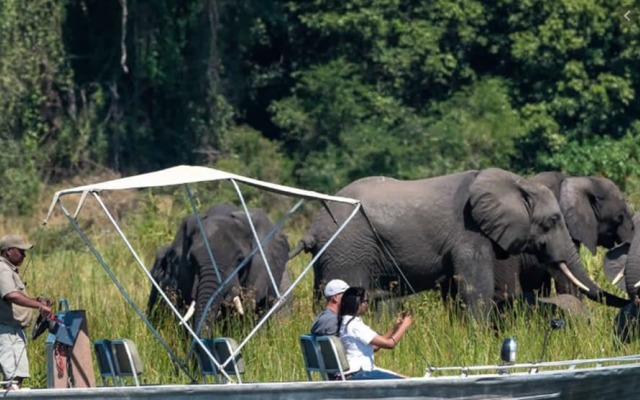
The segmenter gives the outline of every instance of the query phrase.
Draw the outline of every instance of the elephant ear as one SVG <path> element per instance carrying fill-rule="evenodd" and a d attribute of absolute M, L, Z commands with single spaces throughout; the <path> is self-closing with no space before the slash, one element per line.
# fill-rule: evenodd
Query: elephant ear
<path fill-rule="evenodd" d="M 251 241 L 252 243 L 255 242 L 255 238 L 251 229 L 251 224 L 247 215 L 243 210 L 240 210 L 232 213 L 231 214 L 232 217 L 241 228 L 246 232 L 247 236 L 247 240 Z M 260 230 L 262 214 L 258 209 L 249 209 L 251 221 L 259 237 L 262 235 Z"/>
<path fill-rule="evenodd" d="M 620 272 L 623 271 L 626 265 L 630 245 L 629 243 L 625 243 L 610 250 L 605 254 L 603 262 L 603 267 L 605 275 L 609 281 L 613 281 Z M 626 291 L 625 283 L 624 279 L 620 279 L 616 284 L 621 290 Z"/>
<path fill-rule="evenodd" d="M 573 239 L 583 244 L 590 250 L 592 254 L 596 253 L 597 242 L 598 238 L 598 222 L 592 206 L 592 202 L 597 201 L 597 194 L 592 191 L 593 185 L 591 179 L 587 177 L 571 177 L 564 180 L 561 186 L 560 197 L 560 207 L 570 234 Z"/>
<path fill-rule="evenodd" d="M 471 215 L 482 231 L 500 246 L 504 250 L 511 254 L 515 254 L 523 252 L 527 245 L 530 232 L 530 210 L 532 206 L 532 201 L 525 186 L 534 185 L 521 177 L 510 172 L 495 168 L 490 168 L 480 172 L 469 188 L 470 194 Z"/>
<path fill-rule="evenodd" d="M 542 184 L 550 189 L 554 195 L 556 199 L 560 198 L 561 185 L 564 180 L 570 176 L 558 171 L 546 171 L 537 174 L 530 179 L 535 182 Z"/>

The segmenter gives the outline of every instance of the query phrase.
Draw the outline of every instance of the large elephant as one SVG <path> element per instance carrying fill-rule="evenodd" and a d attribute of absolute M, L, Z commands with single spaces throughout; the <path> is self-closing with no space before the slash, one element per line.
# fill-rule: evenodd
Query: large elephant
<path fill-rule="evenodd" d="M 353 182 L 336 194 L 361 200 L 364 211 L 373 225 L 374 231 L 362 214 L 357 215 L 318 259 L 314 265 L 316 296 L 321 283 L 338 277 L 351 284 L 376 289 L 389 290 L 385 282 L 400 280 L 394 265 L 386 254 L 390 253 L 415 291 L 435 289 L 441 281 L 455 278 L 462 299 L 476 317 L 486 318 L 491 308 L 494 289 L 493 269 L 497 258 L 506 258 L 509 254 L 532 253 L 542 261 L 553 263 L 581 282 L 589 291 L 613 298 L 590 279 L 584 268 L 566 227 L 558 204 L 550 190 L 544 186 L 504 170 L 493 168 L 479 171 L 474 170 L 421 180 L 405 181 L 384 177 L 369 177 Z M 324 210 L 320 211 L 291 256 L 303 249 L 316 254 L 337 229 L 334 218 L 339 222 L 344 221 L 352 207 L 339 204 L 330 204 L 331 216 Z"/>
<path fill-rule="evenodd" d="M 577 249 L 583 244 L 595 255 L 598 245 L 610 249 L 619 244 L 631 241 L 634 234 L 633 213 L 627 203 L 621 190 L 609 179 L 600 177 L 573 177 L 560 172 L 544 172 L 534 176 L 530 180 L 543 184 L 551 190 L 558 202 L 566 225 Z M 531 301 L 535 299 L 535 293 L 541 296 L 550 296 L 552 277 L 555 282 L 555 286 L 557 294 L 569 294 L 579 297 L 579 291 L 577 286 L 556 269 L 540 263 L 536 257 L 526 254 L 521 254 L 497 261 L 494 273 L 496 286 L 495 298 L 497 302 L 510 300 L 521 295 Z M 590 291 L 586 294 L 593 300 L 597 300 L 596 292 Z"/>
<path fill-rule="evenodd" d="M 218 289 L 220 285 L 207 248 L 210 248 L 223 282 L 258 245 L 253 234 L 246 214 L 232 205 L 216 205 L 200 217 L 209 245 L 204 240 L 195 217 L 191 215 L 184 218 L 171 245 L 162 247 L 158 252 L 151 273 L 165 291 L 170 292 L 177 307 L 183 312 L 191 303 L 195 306 L 194 320 L 199 321 L 210 298 Z M 240 311 L 246 309 L 259 311 L 265 309 L 271 305 L 276 296 L 263 259 L 258 250 L 246 264 L 214 299 L 207 316 L 210 323 L 227 306 L 232 306 Z M 285 235 L 279 229 L 265 242 L 264 237 L 276 226 L 262 209 L 251 209 L 250 213 L 256 232 L 261 240 L 264 252 L 275 281 L 281 291 L 290 281 L 286 266 L 289 249 L 288 241 Z M 148 313 L 152 312 L 159 293 L 152 287 L 148 304 Z"/>
<path fill-rule="evenodd" d="M 618 287 L 622 290 L 626 291 L 630 299 L 629 303 L 622 308 L 616 318 L 615 325 L 615 332 L 622 342 L 629 342 L 634 339 L 638 339 L 640 328 L 640 233 L 637 231 L 630 243 L 626 243 L 608 251 L 605 256 L 604 261 L 604 267 L 606 275 L 611 278 L 622 273 L 624 278 L 618 282 Z M 635 225 L 640 227 L 640 212 L 635 212 L 633 219 Z"/>

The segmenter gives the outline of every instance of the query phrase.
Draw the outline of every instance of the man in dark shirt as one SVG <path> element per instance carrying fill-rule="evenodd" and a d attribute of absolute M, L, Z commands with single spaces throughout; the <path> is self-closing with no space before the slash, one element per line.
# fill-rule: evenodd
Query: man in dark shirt
<path fill-rule="evenodd" d="M 335 279 L 330 281 L 325 285 L 324 294 L 327 299 L 327 306 L 316 318 L 311 327 L 311 334 L 317 336 L 337 335 L 338 323 L 338 312 L 340 305 L 342 295 L 350 286 L 344 281 L 339 279 Z"/>

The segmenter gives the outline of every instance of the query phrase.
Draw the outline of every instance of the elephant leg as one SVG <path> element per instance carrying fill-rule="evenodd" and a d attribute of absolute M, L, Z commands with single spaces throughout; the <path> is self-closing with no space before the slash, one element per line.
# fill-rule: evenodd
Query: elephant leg
<path fill-rule="evenodd" d="M 458 288 L 455 281 L 452 277 L 447 276 L 443 276 L 435 282 L 440 291 L 442 301 L 446 304 L 451 302 L 455 300 L 458 296 Z"/>
<path fill-rule="evenodd" d="M 630 343 L 640 337 L 640 306 L 634 301 L 630 301 L 627 305 L 621 308 L 614 321 L 614 330 L 616 339 L 623 344 Z"/>
<path fill-rule="evenodd" d="M 466 246 L 464 249 L 460 249 L 454 254 L 452 259 L 454 264 L 454 275 L 462 300 L 476 319 L 487 321 L 489 320 L 493 306 L 492 297 L 494 293 L 494 276 L 493 272 L 494 262 L 491 252 L 490 246 L 484 246 L 480 248 L 473 248 L 473 246 Z"/>

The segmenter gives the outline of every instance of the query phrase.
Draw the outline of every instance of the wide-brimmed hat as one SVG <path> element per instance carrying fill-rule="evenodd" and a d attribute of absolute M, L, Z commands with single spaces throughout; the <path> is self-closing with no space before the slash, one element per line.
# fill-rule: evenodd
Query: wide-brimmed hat
<path fill-rule="evenodd" d="M 28 242 L 19 235 L 13 234 L 9 234 L 0 238 L 0 251 L 2 251 L 11 248 L 15 248 L 23 250 L 28 250 L 32 248 L 33 244 Z"/>
<path fill-rule="evenodd" d="M 345 281 L 339 279 L 335 279 L 330 281 L 325 285 L 324 292 L 325 297 L 330 297 L 338 294 L 343 293 L 350 287 Z"/>

